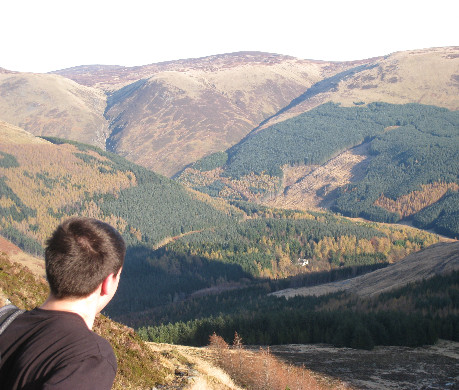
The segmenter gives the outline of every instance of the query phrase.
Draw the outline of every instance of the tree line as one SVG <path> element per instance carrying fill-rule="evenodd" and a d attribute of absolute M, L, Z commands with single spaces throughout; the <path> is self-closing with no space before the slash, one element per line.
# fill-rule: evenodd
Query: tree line
<path fill-rule="evenodd" d="M 142 338 L 153 341 L 194 345 L 206 345 L 209 336 L 215 332 L 230 343 L 235 331 L 249 344 L 261 345 L 301 343 L 326 343 L 341 347 L 371 349 L 376 345 L 393 345 L 416 346 L 435 343 L 438 337 L 459 342 L 459 317 L 457 313 L 459 306 L 459 271 L 446 275 L 439 275 L 427 280 L 420 281 L 370 299 L 357 299 L 341 293 L 320 297 L 312 297 L 276 298 L 265 295 L 255 300 L 244 301 L 244 306 L 233 312 L 161 325 L 154 327 L 141 327 L 138 331 Z M 403 307 L 394 304 L 394 297 L 403 302 Z M 329 302 L 333 302 L 333 310 L 327 309 Z"/>

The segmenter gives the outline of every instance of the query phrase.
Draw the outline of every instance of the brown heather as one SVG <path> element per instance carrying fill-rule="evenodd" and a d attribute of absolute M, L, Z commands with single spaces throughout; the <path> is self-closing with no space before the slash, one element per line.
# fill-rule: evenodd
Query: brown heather
<path fill-rule="evenodd" d="M 100 147 L 104 147 L 109 125 L 103 115 L 106 105 L 106 96 L 102 91 L 78 84 L 71 80 L 56 75 L 27 73 L 0 73 L 0 119 L 22 128 L 36 135 L 44 135 L 61 137 L 95 145 Z"/>
<path fill-rule="evenodd" d="M 236 332 L 233 345 L 229 346 L 222 338 L 214 333 L 210 338 L 210 347 L 218 364 L 242 387 L 249 390 L 269 390 L 273 389 L 286 390 L 307 390 L 344 389 L 350 389 L 347 385 L 331 379 L 323 377 L 317 377 L 309 370 L 304 367 L 295 366 L 281 361 L 270 353 L 269 346 L 265 349 L 262 348 L 258 351 L 250 351 L 244 348 L 242 344 L 242 340 Z"/>

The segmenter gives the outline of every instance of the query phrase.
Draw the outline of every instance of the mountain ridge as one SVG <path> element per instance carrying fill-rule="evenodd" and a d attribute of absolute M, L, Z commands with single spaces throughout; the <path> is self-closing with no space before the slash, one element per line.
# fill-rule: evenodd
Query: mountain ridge
<path fill-rule="evenodd" d="M 116 129 L 116 135 L 111 138 L 111 145 L 118 153 L 169 176 L 202 156 L 232 145 L 242 138 L 265 117 L 271 115 L 306 88 L 322 77 L 322 73 L 334 72 L 340 65 L 302 61 L 288 57 L 280 61 L 276 56 L 273 62 L 269 56 L 265 61 L 256 60 L 252 63 L 244 57 L 242 62 L 239 56 L 230 56 L 230 62 L 223 61 L 228 57 L 222 57 L 223 64 L 206 63 L 212 59 L 208 57 L 202 66 L 192 66 L 182 69 L 172 69 L 152 75 L 135 93 L 111 106 L 105 115 L 111 122 L 111 127 Z"/>
<path fill-rule="evenodd" d="M 107 91 L 111 91 L 115 88 L 119 88 L 120 85 L 125 86 L 131 82 L 143 78 L 149 78 L 154 74 L 163 71 L 183 71 L 187 68 L 192 67 L 196 69 L 204 69 L 224 67 L 224 68 L 236 66 L 242 62 L 247 63 L 260 63 L 271 64 L 278 63 L 283 60 L 293 60 L 316 63 L 325 63 L 328 61 L 312 60 L 302 60 L 291 56 L 265 52 L 249 51 L 240 51 L 213 55 L 195 58 L 172 60 L 149 64 L 132 66 L 108 65 L 84 65 L 53 71 L 48 73 L 54 74 L 58 74 L 71 79 L 81 84 L 88 86 L 97 87 Z M 127 81 L 120 81 L 116 79 L 125 76 Z M 98 74 L 100 79 L 96 78 Z"/>
<path fill-rule="evenodd" d="M 449 46 L 396 52 L 383 57 L 379 57 L 373 68 L 364 71 L 355 78 L 338 84 L 336 90 L 329 93 L 323 93 L 301 102 L 290 110 L 284 110 L 262 125 L 266 127 L 309 110 L 326 101 L 331 101 L 348 107 L 359 103 L 384 102 L 401 104 L 411 102 L 436 105 L 454 110 L 459 110 L 459 99 L 457 93 L 459 86 L 459 46 Z M 449 82 L 455 88 L 447 95 Z M 416 85 L 425 84 L 416 92 Z M 437 92 L 429 94 L 429 90 Z M 415 68 L 414 73 L 409 67 Z M 440 62 L 442 57 L 446 61 Z M 437 85 L 440 80 L 442 85 Z M 442 73 L 445 77 L 441 77 Z"/>
<path fill-rule="evenodd" d="M 370 103 L 377 100 L 399 103 L 415 102 L 440 105 L 452 109 L 459 109 L 457 97 L 458 70 L 456 66 L 458 47 L 445 47 L 394 53 L 365 60 L 338 62 L 299 59 L 289 56 L 259 52 L 239 52 L 132 67 L 112 65 L 99 65 L 76 67 L 54 72 L 47 77 L 65 76 L 91 88 L 85 91 L 99 101 L 96 112 L 82 99 L 63 103 L 68 97 L 63 96 L 47 102 L 37 95 L 28 101 L 11 101 L 11 96 L 20 92 L 2 84 L 4 98 L 0 93 L 0 118 L 37 134 L 59 136 L 90 143 L 116 152 L 135 162 L 171 177 L 191 163 L 205 156 L 232 146 L 254 129 L 267 126 L 311 109 L 327 101 L 338 102 L 347 106 L 363 102 Z M 363 71 L 334 85 L 335 92 L 318 93 L 293 107 L 287 107 L 323 80 L 345 71 L 365 64 L 374 68 Z M 8 73 L 2 76 L 41 80 L 45 75 Z M 49 79 L 56 87 L 60 79 Z M 130 90 L 129 96 L 120 92 Z"/>

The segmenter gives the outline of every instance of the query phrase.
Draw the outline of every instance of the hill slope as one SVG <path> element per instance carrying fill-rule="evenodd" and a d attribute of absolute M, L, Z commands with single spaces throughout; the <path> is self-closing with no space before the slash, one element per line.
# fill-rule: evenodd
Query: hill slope
<path fill-rule="evenodd" d="M 23 130 L 0 122 L 0 132 L 2 139 L 0 147 L 0 228 L 3 234 L 15 240 L 30 251 L 41 251 L 41 245 L 62 218 L 73 215 L 87 215 L 105 220 L 118 228 L 124 235 L 130 244 L 148 242 L 152 245 L 158 244 L 166 238 L 210 226 L 218 225 L 219 221 L 226 218 L 227 210 L 220 211 L 204 197 L 191 193 L 176 183 L 116 156 L 91 146 L 74 143 L 67 143 L 56 138 L 49 141 L 35 137 Z"/>
<path fill-rule="evenodd" d="M 187 60 L 182 60 L 129 68 L 116 66 L 83 66 L 55 72 L 51 75 L 25 74 L 3 74 L 3 102 L 0 98 L 0 119 L 25 128 L 35 134 L 57 136 L 105 147 L 158 172 L 171 175 L 188 164 L 210 153 L 230 146 L 238 141 L 262 120 L 273 114 L 306 89 L 323 78 L 353 66 L 353 63 L 333 63 L 300 60 L 290 57 L 258 52 L 241 52 Z M 78 84 L 69 81 L 74 79 Z M 109 96 L 106 102 L 105 93 Z"/>
<path fill-rule="evenodd" d="M 330 103 L 324 104 L 300 115 L 253 133 L 228 150 L 201 160 L 183 172 L 177 179 L 184 184 L 216 196 L 262 202 L 275 206 L 306 209 L 316 206 L 330 206 L 334 210 L 352 217 L 361 217 L 377 221 L 394 222 L 407 217 L 414 217 L 418 226 L 434 228 L 440 233 L 454 236 L 459 233 L 456 216 L 455 195 L 458 189 L 459 112 L 437 107 L 416 104 L 396 105 L 378 102 L 350 107 L 343 107 Z M 425 217 L 417 219 L 416 215 L 425 211 Z M 435 203 L 438 207 L 429 211 L 429 207 Z"/>
<path fill-rule="evenodd" d="M 350 107 L 355 103 L 381 101 L 399 104 L 412 102 L 437 105 L 451 109 L 458 109 L 458 48 L 450 47 L 397 53 L 368 60 L 342 63 L 300 60 L 291 57 L 259 52 L 242 52 L 128 68 L 117 66 L 84 66 L 57 71 L 52 75 L 2 73 L 0 80 L 3 93 L 0 97 L 0 119 L 25 128 L 35 134 L 58 136 L 108 148 L 142 165 L 170 176 L 199 158 L 232 146 L 254 128 L 258 131 L 265 126 L 299 114 L 328 101 L 337 102 Z M 70 78 L 80 84 L 71 83 Z"/>
<path fill-rule="evenodd" d="M 57 136 L 76 140 L 105 148 L 105 140 L 108 135 L 108 124 L 103 115 L 106 104 L 106 97 L 104 93 L 93 88 L 83 86 L 61 76 L 53 75 L 25 73 L 0 73 L 0 119 L 22 128 L 36 135 Z"/>
<path fill-rule="evenodd" d="M 402 260 L 385 268 L 351 279 L 314 287 L 280 290 L 271 295 L 282 297 L 305 296 L 313 295 L 318 296 L 343 291 L 355 294 L 361 297 L 366 297 L 375 295 L 402 287 L 410 283 L 430 278 L 436 275 L 445 275 L 459 269 L 459 242 L 454 242 L 450 243 L 439 243 L 431 246 L 419 252 L 409 255 Z"/>
<path fill-rule="evenodd" d="M 45 140 L 7 124 L 1 124 L 0 132 L 3 136 L 0 145 L 0 233 L 31 253 L 41 254 L 45 240 L 63 218 L 74 215 L 86 215 L 104 220 L 116 227 L 124 236 L 128 244 L 127 259 L 119 294 L 107 309 L 112 315 L 133 314 L 158 306 L 165 306 L 181 300 L 199 290 L 235 283 L 241 285 L 260 277 L 277 278 L 313 271 L 323 271 L 353 266 L 359 267 L 397 261 L 405 255 L 438 241 L 437 236 L 407 227 L 391 227 L 350 222 L 346 219 L 324 214 L 276 210 L 243 203 L 230 204 L 184 188 L 174 181 L 153 173 L 118 156 L 87 145 L 50 138 Z M 304 268 L 299 259 L 309 259 L 310 267 Z"/>
<path fill-rule="evenodd" d="M 281 111 L 264 124 L 263 128 L 295 116 L 329 101 L 341 104 L 343 106 L 351 107 L 357 103 L 383 102 L 397 104 L 416 103 L 443 107 L 453 110 L 459 110 L 459 47 L 445 47 L 399 52 L 379 58 L 371 63 L 375 66 L 363 70 L 350 77 L 341 79 L 336 82 L 333 78 L 321 82 L 322 88 L 313 87 L 314 95 L 307 91 L 303 95 L 296 99 L 292 105 Z M 324 88 L 327 84 L 331 87 Z"/>
<path fill-rule="evenodd" d="M 170 176 L 187 165 L 208 154 L 227 148 L 240 140 L 261 121 L 278 111 L 292 99 L 316 82 L 351 64 L 335 64 L 299 60 L 294 58 L 264 53 L 236 53 L 178 62 L 156 67 L 142 67 L 146 77 L 111 94 L 109 98 L 106 116 L 111 122 L 112 135 L 108 143 L 110 149 L 140 164 Z"/>
<path fill-rule="evenodd" d="M 292 344 L 326 343 L 344 347 L 371 349 L 376 345 L 394 345 L 417 346 L 435 343 L 438 337 L 455 341 L 459 340 L 458 294 L 459 282 L 459 252 L 458 242 L 447 244 L 439 244 L 410 256 L 400 262 L 356 278 L 329 285 L 278 291 L 283 281 L 273 281 L 256 285 L 250 289 L 223 292 L 217 296 L 202 297 L 175 306 L 175 323 L 138 329 L 143 338 L 155 341 L 166 340 L 200 346 L 207 341 L 203 336 L 212 331 L 216 332 L 227 340 L 231 340 L 235 331 L 249 344 Z M 200 309 L 200 315 L 187 320 L 184 315 L 193 306 Z M 313 285 L 314 280 L 296 278 L 291 281 L 293 285 Z M 206 313 L 202 308 L 214 304 L 214 312 Z M 265 295 L 268 291 L 275 294 Z"/>

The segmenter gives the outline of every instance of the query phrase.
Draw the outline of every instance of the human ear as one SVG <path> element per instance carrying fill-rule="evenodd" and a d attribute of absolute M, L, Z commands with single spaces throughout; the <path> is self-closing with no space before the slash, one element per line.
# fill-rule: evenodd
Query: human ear
<path fill-rule="evenodd" d="M 116 290 L 118 284 L 119 278 L 119 272 L 117 276 L 113 273 L 111 273 L 104 279 L 101 285 L 101 295 L 113 295 L 113 290 L 117 291 Z"/>

